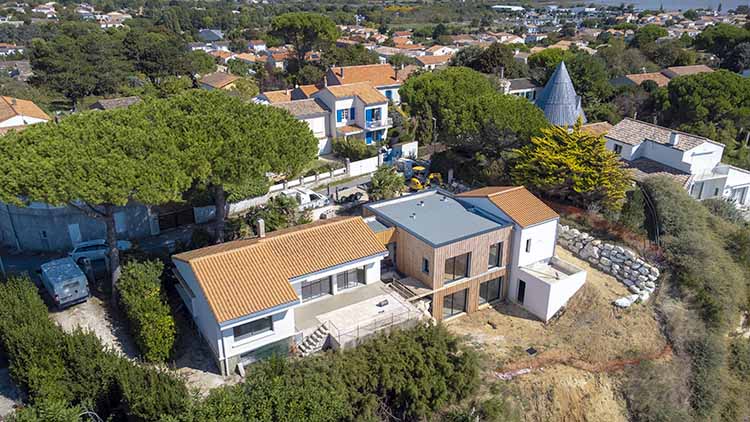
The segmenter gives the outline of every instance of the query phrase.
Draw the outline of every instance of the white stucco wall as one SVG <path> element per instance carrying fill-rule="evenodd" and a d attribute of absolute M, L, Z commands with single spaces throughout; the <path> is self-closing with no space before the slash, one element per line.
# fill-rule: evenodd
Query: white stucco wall
<path fill-rule="evenodd" d="M 294 319 L 294 308 L 289 308 L 281 311 L 260 313 L 253 316 L 232 321 L 233 322 L 221 326 L 221 334 L 224 344 L 224 349 L 227 359 L 254 350 L 269 344 L 294 336 L 295 332 Z M 269 317 L 270 315 L 273 320 L 273 330 L 239 341 L 235 341 L 233 328 L 256 320 Z M 227 368 L 230 370 L 234 368 Z"/>
<path fill-rule="evenodd" d="M 565 279 L 550 285 L 548 304 L 544 320 L 547 321 L 559 311 L 585 283 L 587 275 L 586 271 L 582 271 L 565 278 Z"/>
<path fill-rule="evenodd" d="M 221 360 L 222 356 L 219 343 L 219 326 L 209 306 L 205 296 L 194 275 L 190 267 L 187 263 L 177 260 L 173 260 L 174 264 L 181 275 L 196 297 L 192 301 L 189 307 L 194 312 L 192 316 L 200 333 L 204 338 L 216 358 Z"/>
<path fill-rule="evenodd" d="M 386 92 L 390 90 L 392 94 L 391 97 L 391 102 L 394 104 L 400 104 L 400 96 L 398 91 L 400 87 L 401 86 L 393 86 L 389 87 L 377 87 L 377 88 L 383 95 L 387 97 Z"/>
<path fill-rule="evenodd" d="M 46 122 L 48 120 L 33 117 L 25 116 L 15 116 L 1 122 L 0 123 L 0 128 L 20 126 Z"/>
<path fill-rule="evenodd" d="M 619 155 L 623 159 L 628 161 L 633 160 L 634 147 L 630 145 L 619 142 L 614 141 L 611 139 L 605 137 L 605 141 L 606 141 L 605 145 L 608 150 L 613 151 L 616 144 L 622 146 L 622 150 Z"/>
<path fill-rule="evenodd" d="M 326 269 L 321 271 L 309 274 L 296 278 L 291 281 L 292 286 L 295 290 L 301 300 L 301 286 L 303 282 L 321 279 L 335 275 L 356 268 L 365 267 L 365 284 L 370 284 L 380 280 L 380 270 L 381 262 L 386 253 L 385 252 L 381 255 L 373 256 L 332 267 Z M 332 284 L 332 293 L 337 295 L 336 280 L 334 279 Z M 323 298 L 328 297 L 323 295 Z"/>
<path fill-rule="evenodd" d="M 548 259 L 554 255 L 555 245 L 556 240 L 558 219 L 554 219 L 540 224 L 525 228 L 520 230 L 520 238 L 518 243 L 514 246 L 519 255 L 518 265 L 522 266 Z M 525 251 L 527 240 L 531 241 L 530 253 Z"/>
<path fill-rule="evenodd" d="M 318 116 L 314 117 L 309 117 L 302 120 L 307 123 L 316 138 L 320 138 L 328 136 L 327 135 L 326 120 L 326 116 Z"/>
<path fill-rule="evenodd" d="M 709 142 L 705 142 L 702 144 L 686 152 L 683 157 L 684 161 L 690 166 L 690 173 L 694 175 L 709 172 L 720 164 L 724 147 Z"/>

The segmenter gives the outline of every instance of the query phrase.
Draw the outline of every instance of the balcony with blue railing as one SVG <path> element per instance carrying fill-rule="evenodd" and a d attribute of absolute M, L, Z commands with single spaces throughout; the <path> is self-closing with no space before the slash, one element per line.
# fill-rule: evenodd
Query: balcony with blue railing
<path fill-rule="evenodd" d="M 385 118 L 387 119 L 382 119 L 366 121 L 365 124 L 365 128 L 368 129 L 375 129 L 380 128 L 391 127 L 393 123 L 393 119 L 391 118 Z"/>

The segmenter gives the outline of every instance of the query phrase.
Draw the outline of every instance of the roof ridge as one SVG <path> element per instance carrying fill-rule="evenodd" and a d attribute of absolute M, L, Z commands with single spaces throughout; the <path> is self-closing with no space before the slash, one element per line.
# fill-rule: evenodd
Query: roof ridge
<path fill-rule="evenodd" d="M 338 218 L 323 220 L 318 220 L 314 222 L 306 224 L 307 227 L 294 226 L 271 232 L 265 237 L 257 237 L 246 239 L 240 239 L 236 242 L 250 242 L 250 243 L 231 249 L 221 251 L 211 254 L 196 257 L 196 258 L 186 260 L 189 262 L 197 262 L 207 258 L 222 256 L 239 251 L 248 249 L 266 243 L 266 241 L 284 238 L 292 234 L 307 232 L 320 227 L 339 224 L 358 218 L 356 217 L 342 217 Z"/>
<path fill-rule="evenodd" d="M 505 193 L 512 192 L 520 189 L 524 189 L 526 188 L 522 185 L 518 185 L 520 186 L 512 186 L 507 189 L 491 193 L 486 196 L 491 197 L 492 197 L 504 194 Z"/>

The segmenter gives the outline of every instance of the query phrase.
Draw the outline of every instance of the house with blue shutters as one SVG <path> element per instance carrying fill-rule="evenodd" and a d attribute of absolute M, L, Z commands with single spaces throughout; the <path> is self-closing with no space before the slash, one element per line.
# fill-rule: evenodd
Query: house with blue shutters
<path fill-rule="evenodd" d="M 314 97 L 323 102 L 332 113 L 329 123 L 329 134 L 335 138 L 361 137 L 366 144 L 370 145 L 386 139 L 387 131 L 392 125 L 392 120 L 388 118 L 388 109 L 389 99 L 378 90 L 366 83 L 357 83 L 342 85 L 328 86 L 313 94 Z"/>
<path fill-rule="evenodd" d="M 340 85 L 332 85 L 321 87 L 314 85 L 297 86 L 293 89 L 267 92 L 262 93 L 255 98 L 256 103 L 268 104 L 285 109 L 300 120 L 305 121 L 319 142 L 318 155 L 331 153 L 333 139 L 354 137 L 362 139 L 369 146 L 387 139 L 387 131 L 392 125 L 392 120 L 388 116 L 389 98 L 370 84 L 365 82 Z"/>

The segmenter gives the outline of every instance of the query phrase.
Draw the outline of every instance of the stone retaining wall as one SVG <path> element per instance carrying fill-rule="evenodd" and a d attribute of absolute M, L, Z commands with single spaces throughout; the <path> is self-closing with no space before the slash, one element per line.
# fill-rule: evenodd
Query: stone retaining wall
<path fill-rule="evenodd" d="M 634 303 L 647 301 L 656 288 L 658 279 L 660 274 L 658 268 L 648 263 L 631 250 L 596 239 L 589 234 L 564 225 L 559 225 L 558 243 L 580 258 L 587 261 L 593 266 L 605 273 L 612 275 L 626 286 L 632 294 L 615 300 L 614 305 L 625 309 Z"/>

